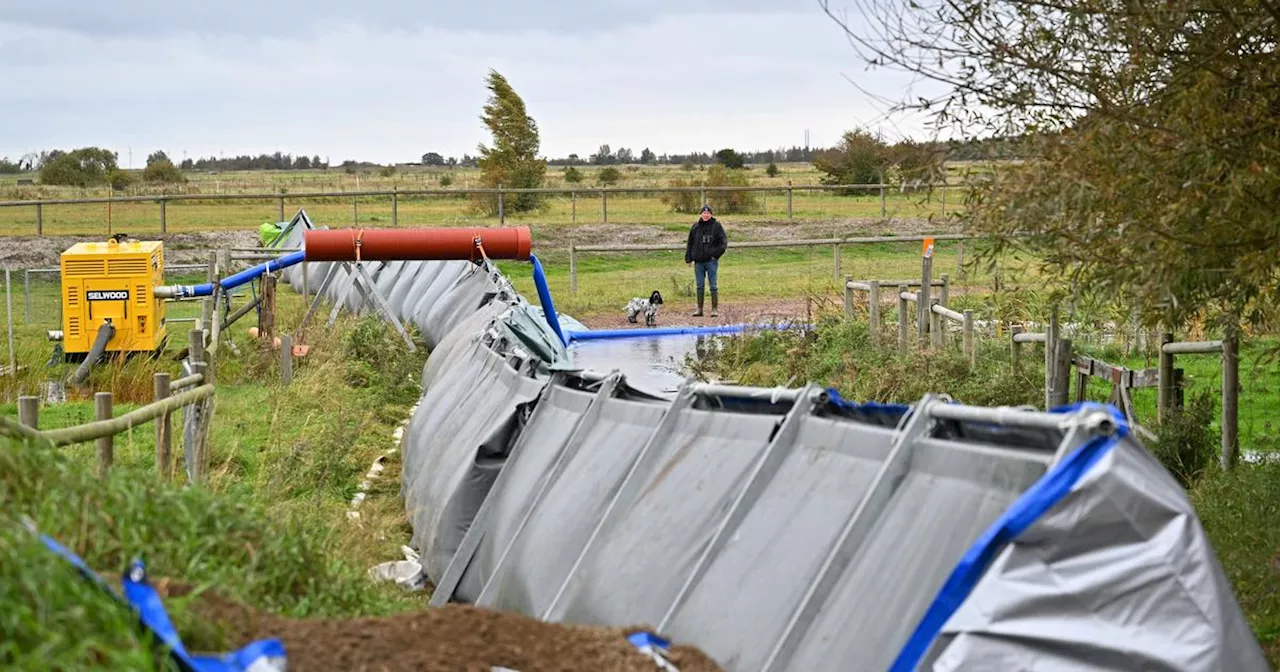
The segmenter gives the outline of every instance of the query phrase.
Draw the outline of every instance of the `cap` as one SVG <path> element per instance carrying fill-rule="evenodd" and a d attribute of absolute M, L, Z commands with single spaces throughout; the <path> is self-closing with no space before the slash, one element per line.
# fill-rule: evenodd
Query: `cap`
<path fill-rule="evenodd" d="M 711 213 L 712 211 L 711 207 L 708 205 L 703 205 L 700 212 L 704 212 Z"/>

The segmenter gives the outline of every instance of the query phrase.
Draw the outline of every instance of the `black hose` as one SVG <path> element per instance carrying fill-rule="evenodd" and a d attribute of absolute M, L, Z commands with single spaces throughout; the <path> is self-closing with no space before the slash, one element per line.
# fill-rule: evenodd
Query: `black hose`
<path fill-rule="evenodd" d="M 70 378 L 69 383 L 77 386 L 81 385 L 88 376 L 92 367 L 102 355 L 108 343 L 114 335 L 115 329 L 111 321 L 105 321 L 99 329 L 94 343 L 86 357 Z"/>

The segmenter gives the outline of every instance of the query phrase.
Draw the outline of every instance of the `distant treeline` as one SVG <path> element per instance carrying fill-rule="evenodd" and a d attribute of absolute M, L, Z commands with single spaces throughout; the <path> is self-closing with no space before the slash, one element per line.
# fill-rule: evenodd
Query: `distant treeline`
<path fill-rule="evenodd" d="M 318 156 L 296 156 L 276 151 L 252 156 L 186 158 L 177 165 L 182 171 L 201 171 L 326 170 L 330 168 L 329 159 Z M 555 166 L 641 164 L 646 165 L 711 165 L 721 162 L 715 151 L 697 151 L 684 154 L 656 154 L 646 147 L 638 153 L 622 146 L 615 150 L 603 144 L 597 151 L 584 158 L 578 154 L 548 160 L 548 164 Z M 949 141 L 913 144 L 916 149 L 925 148 L 951 161 L 972 161 L 1026 158 L 1019 139 L 993 138 L 967 141 Z M 737 152 L 744 162 L 752 164 L 788 163 L 811 163 L 827 149 L 822 148 L 792 147 L 770 150 Z M 36 171 L 66 152 L 53 150 L 24 156 L 17 160 L 0 157 L 0 175 Z M 438 167 L 476 167 L 477 157 L 465 154 L 460 158 L 427 151 L 421 158 L 419 165 Z M 356 169 L 375 169 L 384 167 L 377 163 L 347 159 L 337 166 L 349 172 Z"/>

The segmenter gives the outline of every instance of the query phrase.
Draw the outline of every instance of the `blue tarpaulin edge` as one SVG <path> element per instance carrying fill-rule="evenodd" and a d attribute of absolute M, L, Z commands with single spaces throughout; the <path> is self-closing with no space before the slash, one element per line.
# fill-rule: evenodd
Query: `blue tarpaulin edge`
<path fill-rule="evenodd" d="M 941 630 L 969 596 L 998 553 L 1062 500 L 1088 471 L 1110 452 L 1129 431 L 1124 416 L 1113 406 L 1090 403 L 1083 403 L 1052 409 L 1052 413 L 1070 413 L 1089 408 L 1107 410 L 1115 420 L 1117 429 L 1114 435 L 1094 438 L 1076 450 L 1041 477 L 1010 506 L 974 543 L 956 565 L 890 668 L 890 672 L 914 672 Z"/>

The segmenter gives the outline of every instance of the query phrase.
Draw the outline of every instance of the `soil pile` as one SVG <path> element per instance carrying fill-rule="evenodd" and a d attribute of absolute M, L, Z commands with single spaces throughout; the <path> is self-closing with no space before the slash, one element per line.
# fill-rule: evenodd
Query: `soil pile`
<path fill-rule="evenodd" d="M 520 672 L 564 672 L 586 670 L 601 672 L 658 672 L 658 666 L 626 641 L 627 634 L 651 628 L 605 628 L 544 623 L 518 614 L 453 605 L 388 617 L 345 619 L 291 619 L 263 613 L 205 591 L 189 606 L 204 620 L 218 623 L 226 634 L 229 647 L 239 647 L 255 639 L 278 638 L 285 644 L 289 672 L 324 670 L 376 671 L 489 672 L 496 666 Z M 722 668 L 696 648 L 675 645 L 667 657 L 682 672 L 720 672 Z M 154 584 L 163 597 L 177 597 L 191 593 L 189 587 L 161 579 Z"/>

